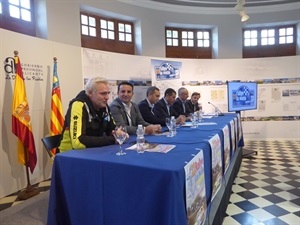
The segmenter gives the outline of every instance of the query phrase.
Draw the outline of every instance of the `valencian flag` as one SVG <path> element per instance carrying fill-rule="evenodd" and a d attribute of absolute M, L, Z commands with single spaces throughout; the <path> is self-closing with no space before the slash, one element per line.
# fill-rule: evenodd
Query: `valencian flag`
<path fill-rule="evenodd" d="M 50 135 L 54 135 L 61 134 L 63 129 L 64 121 L 62 105 L 61 99 L 61 95 L 59 81 L 57 70 L 57 61 L 56 56 L 54 59 L 53 76 L 52 94 L 51 103 L 51 107 L 50 126 Z M 56 154 L 55 149 L 53 149 L 52 152 L 54 155 Z"/>
<path fill-rule="evenodd" d="M 37 159 L 35 145 L 30 118 L 29 111 L 29 107 L 27 99 L 23 74 L 20 60 L 18 56 L 18 52 L 15 50 L 15 79 L 13 99 L 12 108 L 12 131 L 18 138 L 18 161 L 26 166 L 30 168 L 32 174 L 37 163 Z"/>

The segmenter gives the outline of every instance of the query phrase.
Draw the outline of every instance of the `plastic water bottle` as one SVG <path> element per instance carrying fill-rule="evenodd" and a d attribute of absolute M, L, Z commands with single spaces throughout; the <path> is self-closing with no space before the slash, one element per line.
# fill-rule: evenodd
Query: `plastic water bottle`
<path fill-rule="evenodd" d="M 172 116 L 171 119 L 171 136 L 175 136 L 176 134 L 176 120 L 174 116 Z"/>
<path fill-rule="evenodd" d="M 144 145 L 145 141 L 144 134 L 144 127 L 140 124 L 139 124 L 136 132 L 137 136 L 136 140 L 137 150 L 138 153 L 144 153 Z"/>

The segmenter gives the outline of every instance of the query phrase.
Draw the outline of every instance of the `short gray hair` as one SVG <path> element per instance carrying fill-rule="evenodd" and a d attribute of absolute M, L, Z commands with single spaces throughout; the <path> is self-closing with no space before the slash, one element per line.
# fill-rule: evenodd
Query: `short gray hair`
<path fill-rule="evenodd" d="M 86 94 L 90 93 L 95 90 L 96 90 L 96 84 L 101 83 L 108 85 L 108 81 L 104 78 L 98 77 L 92 77 L 94 78 L 90 78 L 87 82 L 85 86 L 85 92 Z"/>

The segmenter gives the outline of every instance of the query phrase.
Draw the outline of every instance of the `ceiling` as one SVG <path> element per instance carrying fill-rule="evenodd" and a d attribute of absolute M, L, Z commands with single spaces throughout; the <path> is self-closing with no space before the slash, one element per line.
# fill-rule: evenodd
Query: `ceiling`
<path fill-rule="evenodd" d="M 141 0 L 144 2 L 149 2 L 162 3 L 169 4 L 173 6 L 183 6 L 198 7 L 219 8 L 232 8 L 236 5 L 237 1 L 238 0 L 145 0 Z M 246 3 L 245 7 L 250 8 L 248 7 L 269 6 L 276 6 L 284 4 L 293 3 L 299 3 L 299 0 L 246 0 Z M 136 3 L 140 0 L 135 0 Z"/>

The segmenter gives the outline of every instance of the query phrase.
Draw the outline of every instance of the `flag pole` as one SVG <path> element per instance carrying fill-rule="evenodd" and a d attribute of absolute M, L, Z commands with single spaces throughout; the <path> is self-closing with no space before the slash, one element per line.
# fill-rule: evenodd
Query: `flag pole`
<path fill-rule="evenodd" d="M 29 172 L 28 157 L 27 150 L 25 146 L 24 147 L 24 157 L 26 161 L 25 162 L 27 183 L 27 187 L 19 192 L 18 197 L 21 200 L 25 200 L 34 196 L 40 193 L 39 189 L 31 185 L 29 177 Z"/>
<path fill-rule="evenodd" d="M 21 200 L 25 200 L 34 196 L 40 193 L 38 189 L 37 188 L 32 186 L 30 182 L 29 173 L 29 157 L 28 150 L 24 144 L 22 143 L 23 144 L 24 156 L 25 165 L 26 169 L 27 187 L 19 192 L 18 197 Z M 14 51 L 14 54 L 15 58 L 18 57 L 18 51 Z M 18 145 L 21 144 L 21 139 L 18 140 Z M 19 63 L 20 63 L 19 59 L 18 62 Z M 22 78 L 23 80 L 23 76 L 22 74 Z"/>

